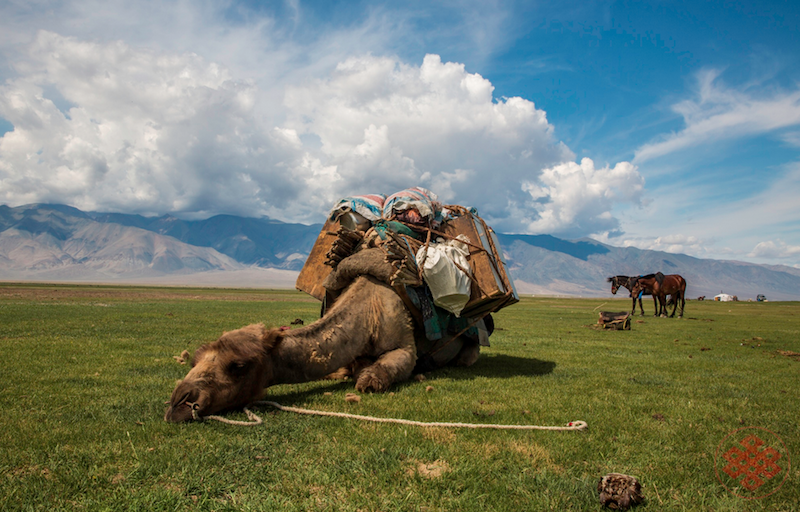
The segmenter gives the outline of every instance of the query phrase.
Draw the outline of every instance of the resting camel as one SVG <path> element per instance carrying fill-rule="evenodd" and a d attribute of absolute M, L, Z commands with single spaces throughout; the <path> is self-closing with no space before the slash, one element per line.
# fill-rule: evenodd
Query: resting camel
<path fill-rule="evenodd" d="M 382 392 L 395 383 L 409 378 L 417 361 L 417 350 L 412 316 L 395 290 L 372 275 L 364 275 L 364 267 L 374 266 L 372 273 L 382 275 L 383 256 L 378 260 L 378 255 L 367 250 L 342 261 L 325 282 L 326 288 L 343 290 L 322 318 L 307 326 L 293 330 L 268 329 L 259 323 L 224 333 L 217 341 L 203 345 L 195 352 L 190 373 L 174 388 L 164 420 L 175 422 L 189 421 L 225 410 L 244 406 L 260 398 L 266 388 L 275 384 L 308 382 L 322 378 L 344 368 L 352 369 L 358 392 Z M 477 360 L 479 347 L 460 336 L 448 347 L 450 360 L 437 362 L 468 366 Z"/>

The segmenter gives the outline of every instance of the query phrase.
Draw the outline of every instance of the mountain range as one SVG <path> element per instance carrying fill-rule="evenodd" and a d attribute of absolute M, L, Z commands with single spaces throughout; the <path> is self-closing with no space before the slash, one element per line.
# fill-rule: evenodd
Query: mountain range
<path fill-rule="evenodd" d="M 154 217 L 117 213 L 85 212 L 70 206 L 53 204 L 34 204 L 17 207 L 0 205 L 0 281 L 93 282 L 280 288 L 291 288 L 323 225 L 290 224 L 270 219 L 219 215 L 203 220 L 184 220 L 168 215 Z M 687 297 L 712 296 L 725 291 L 745 301 L 763 293 L 771 300 L 800 300 L 800 268 L 695 258 L 687 255 L 612 246 L 589 239 L 566 240 L 547 235 L 498 234 L 504 257 L 519 292 L 523 294 L 610 297 L 610 287 L 605 278 L 615 275 L 638 275 L 659 271 L 668 274 L 679 273 L 687 280 Z"/>

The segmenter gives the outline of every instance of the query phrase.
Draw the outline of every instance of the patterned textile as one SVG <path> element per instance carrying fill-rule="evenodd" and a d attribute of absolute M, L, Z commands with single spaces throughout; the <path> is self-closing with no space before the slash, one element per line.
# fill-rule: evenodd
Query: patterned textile
<path fill-rule="evenodd" d="M 383 217 L 388 219 L 395 215 L 401 215 L 402 213 L 412 209 L 419 213 L 422 221 L 427 221 L 437 226 L 444 220 L 444 212 L 436 194 L 422 187 L 414 187 L 398 192 L 386 198 L 383 208 Z M 405 219 L 413 222 L 415 215 L 411 214 L 411 219 Z"/>
<path fill-rule="evenodd" d="M 406 291 L 413 305 L 419 309 L 423 317 L 426 339 L 435 342 L 444 338 L 448 340 L 469 325 L 472 320 L 465 318 L 459 318 L 434 304 L 432 295 L 427 285 L 417 287 L 406 286 Z M 478 329 L 472 325 L 464 334 L 475 339 L 478 337 Z M 433 348 L 437 348 L 435 344 Z"/>
<path fill-rule="evenodd" d="M 335 220 L 345 213 L 352 211 L 361 215 L 367 219 L 373 222 L 380 219 L 382 215 L 386 196 L 382 194 L 369 194 L 352 196 L 341 199 L 332 209 L 329 216 L 331 220 Z"/>

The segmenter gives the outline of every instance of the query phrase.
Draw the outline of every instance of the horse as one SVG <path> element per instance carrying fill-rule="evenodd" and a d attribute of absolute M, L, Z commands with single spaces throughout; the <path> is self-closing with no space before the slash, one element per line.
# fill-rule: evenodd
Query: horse
<path fill-rule="evenodd" d="M 632 291 L 634 277 L 620 275 L 607 278 L 607 282 L 611 282 L 611 293 L 615 295 L 620 287 L 623 287 L 629 290 L 632 301 L 632 306 L 631 317 L 635 314 L 636 301 L 638 297 L 641 316 L 644 316 L 644 312 L 642 304 L 642 295 L 652 295 L 648 292 L 644 292 L 635 296 Z M 654 307 L 658 309 L 655 296 L 653 296 L 654 303 Z"/>
<path fill-rule="evenodd" d="M 686 280 L 681 276 L 676 274 L 670 275 L 665 275 L 660 272 L 640 277 L 633 279 L 632 284 L 631 294 L 634 295 L 641 293 L 649 293 L 658 298 L 659 306 L 655 315 L 665 317 L 667 309 L 666 300 L 667 295 L 672 295 L 674 299 L 674 303 L 673 310 L 670 317 L 674 317 L 680 301 L 680 311 L 679 318 L 683 317 L 685 306 L 685 298 Z"/>

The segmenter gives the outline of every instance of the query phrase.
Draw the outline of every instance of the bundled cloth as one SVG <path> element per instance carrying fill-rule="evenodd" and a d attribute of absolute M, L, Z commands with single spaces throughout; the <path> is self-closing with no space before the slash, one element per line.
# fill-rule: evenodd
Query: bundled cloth
<path fill-rule="evenodd" d="M 471 277 L 468 246 L 464 242 L 469 243 L 469 239 L 462 234 L 452 240 L 447 241 L 441 240 L 437 243 L 423 245 L 416 253 L 416 262 L 421 267 L 424 280 L 429 287 L 436 305 L 450 312 L 458 317 L 463 309 L 470 299 Z"/>
<path fill-rule="evenodd" d="M 357 195 L 344 198 L 335 204 L 330 213 L 329 218 L 334 221 L 344 214 L 350 212 L 356 213 L 362 216 L 371 222 L 380 220 L 384 210 L 384 204 L 387 198 L 384 194 L 367 194 L 365 195 Z"/>
<path fill-rule="evenodd" d="M 412 187 L 387 197 L 381 194 L 352 195 L 339 200 L 334 206 L 297 279 L 296 287 L 324 302 L 326 295 L 322 282 L 341 261 L 364 249 L 382 247 L 393 272 L 389 279 L 391 286 L 417 287 L 424 284 L 432 293 L 436 306 L 454 316 L 477 319 L 517 302 L 519 298 L 505 263 L 497 236 L 475 210 L 457 205 L 442 205 L 434 193 L 422 187 Z"/>
<path fill-rule="evenodd" d="M 448 212 L 441 205 L 436 194 L 422 187 L 413 187 L 388 196 L 383 204 L 383 219 L 390 219 L 395 218 L 400 221 L 418 225 L 429 225 L 436 228 L 445 220 Z"/>

